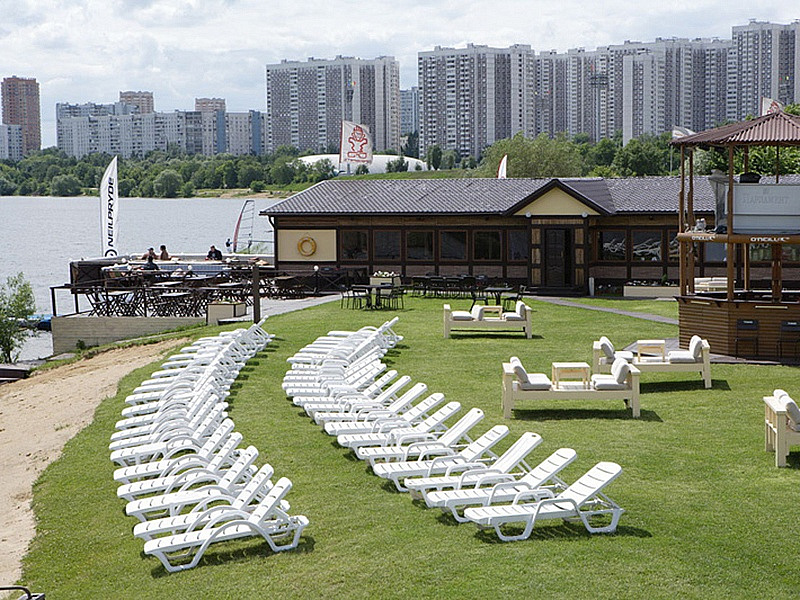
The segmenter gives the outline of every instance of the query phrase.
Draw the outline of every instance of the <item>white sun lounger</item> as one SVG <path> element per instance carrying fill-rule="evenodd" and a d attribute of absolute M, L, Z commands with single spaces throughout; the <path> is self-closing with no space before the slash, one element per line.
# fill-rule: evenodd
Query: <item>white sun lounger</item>
<path fill-rule="evenodd" d="M 562 489 L 567 486 L 557 477 L 558 473 L 575 460 L 577 453 L 571 448 L 560 448 L 530 471 L 518 479 L 509 476 L 509 480 L 497 483 L 497 477 L 489 477 L 489 487 L 480 487 L 486 483 L 480 481 L 473 487 L 468 487 L 438 491 L 423 491 L 422 495 L 428 507 L 439 507 L 445 512 L 450 512 L 457 521 L 464 522 L 468 520 L 458 511 L 472 505 L 485 506 L 512 502 L 519 493 L 540 489 L 551 480 Z"/>
<path fill-rule="evenodd" d="M 247 469 L 254 462 L 258 455 L 256 448 L 251 446 L 241 451 L 238 456 L 234 457 L 236 439 L 232 437 L 209 462 L 207 466 L 185 469 L 177 473 L 155 478 L 145 479 L 119 486 L 117 490 L 117 496 L 127 501 L 131 501 L 144 496 L 169 493 L 199 483 L 217 483 L 224 476 L 228 469 L 239 470 L 247 479 Z"/>
<path fill-rule="evenodd" d="M 410 405 L 410 399 L 420 396 L 419 390 L 426 384 L 418 384 L 384 410 L 380 410 L 369 413 L 361 421 L 333 422 L 325 424 L 324 430 L 327 434 L 335 436 L 353 435 L 384 432 L 399 427 L 411 426 L 428 416 L 432 410 L 444 401 L 444 395 L 440 393 L 434 393 L 414 405 Z M 402 408 L 398 410 L 394 410 L 398 406 Z"/>
<path fill-rule="evenodd" d="M 796 402 L 783 389 L 775 389 L 772 395 L 763 398 L 765 410 L 765 451 L 775 453 L 775 467 L 785 467 L 791 446 L 800 445 L 800 410 Z"/>
<path fill-rule="evenodd" d="M 365 390 L 365 393 L 340 393 L 335 397 L 333 402 L 308 402 L 303 406 L 306 412 L 318 424 L 323 426 L 326 422 L 356 420 L 359 413 L 363 411 L 384 409 L 396 399 L 403 388 L 411 382 L 410 376 L 402 376 L 384 389 L 370 390 Z"/>
<path fill-rule="evenodd" d="M 230 509 L 252 512 L 253 508 L 252 502 L 260 502 L 273 486 L 271 479 L 274 472 L 271 465 L 265 463 L 248 483 L 236 496 L 216 498 L 213 505 L 196 507 L 190 512 L 168 517 L 159 518 L 137 523 L 133 530 L 134 536 L 146 541 L 164 535 L 174 535 L 201 527 L 210 521 L 215 516 Z"/>
<path fill-rule="evenodd" d="M 442 432 L 446 429 L 444 422 L 460 410 L 461 405 L 457 402 L 450 402 L 423 420 L 415 423 L 402 419 L 385 421 L 376 427 L 374 432 L 357 434 L 345 434 L 337 436 L 337 442 L 344 447 L 348 447 L 354 450 L 364 446 L 368 446 L 402 444 L 430 438 L 428 434 L 435 432 Z M 429 399 L 438 396 L 433 394 Z"/>
<path fill-rule="evenodd" d="M 605 533 L 615 531 L 623 510 L 606 496 L 601 491 L 623 471 L 619 465 L 609 462 L 601 462 L 562 492 L 555 496 L 543 498 L 531 503 L 521 502 L 528 493 L 539 499 L 543 491 L 522 492 L 516 497 L 514 503 L 509 505 L 477 507 L 467 508 L 464 512 L 465 517 L 483 529 L 494 529 L 501 541 L 513 541 L 525 539 L 529 537 L 537 521 L 548 519 L 580 520 L 590 533 Z M 524 531 L 516 535 L 510 535 L 502 531 L 502 527 L 510 523 L 524 523 Z M 592 517 L 611 516 L 610 524 L 602 526 L 594 526 L 589 522 Z"/>
<path fill-rule="evenodd" d="M 407 489 L 412 492 L 412 497 L 419 498 L 424 490 L 440 490 L 450 488 L 459 488 L 469 485 L 473 486 L 482 481 L 488 481 L 491 476 L 498 476 L 499 481 L 521 467 L 524 471 L 530 470 L 524 459 L 542 442 L 541 436 L 532 432 L 526 432 L 492 463 L 479 462 L 475 459 L 454 464 L 449 464 L 447 456 L 434 459 L 433 464 L 426 469 L 408 469 L 404 472 L 389 474 L 399 489 Z M 396 462 L 375 467 L 392 467 Z"/>
<path fill-rule="evenodd" d="M 483 467 L 486 463 L 497 459 L 497 455 L 492 452 L 492 448 L 509 433 L 506 426 L 499 425 L 493 427 L 478 438 L 459 451 L 440 455 L 435 455 L 431 458 L 427 457 L 420 457 L 416 460 L 411 460 L 372 464 L 373 473 L 383 478 L 392 480 L 399 491 L 409 491 L 404 484 L 411 476 L 425 476 L 432 479 L 434 475 L 455 473 L 464 470 Z"/>
<path fill-rule="evenodd" d="M 357 411 L 349 420 L 329 421 L 323 424 L 325 432 L 332 436 L 350 432 L 355 433 L 372 431 L 375 422 L 380 419 L 389 419 L 397 417 L 408 410 L 411 404 L 427 392 L 427 385 L 420 382 L 415 385 L 386 406 L 365 409 Z"/>
<path fill-rule="evenodd" d="M 275 485 L 259 506 L 250 514 L 244 512 L 234 515 L 232 511 L 225 514 L 223 523 L 213 520 L 201 529 L 176 535 L 149 540 L 145 543 L 144 552 L 159 558 L 166 569 L 171 572 L 192 568 L 197 565 L 210 544 L 218 542 L 259 535 L 263 537 L 274 553 L 295 548 L 299 542 L 299 537 L 309 521 L 303 515 L 289 516 L 279 508 L 280 501 L 291 487 L 291 482 L 283 477 Z M 288 537 L 288 542 L 280 544 L 275 541 Z M 189 558 L 190 562 L 175 562 Z"/>
<path fill-rule="evenodd" d="M 467 433 L 484 418 L 484 412 L 478 408 L 473 408 L 451 427 L 437 438 L 431 434 L 427 435 L 428 439 L 412 442 L 406 445 L 398 444 L 383 446 L 370 446 L 358 448 L 356 453 L 359 459 L 368 461 L 373 467 L 377 463 L 396 461 L 408 461 L 414 458 L 421 460 L 431 457 L 445 455 L 454 455 L 457 451 L 457 445 L 464 439 L 468 445 L 471 441 Z"/>

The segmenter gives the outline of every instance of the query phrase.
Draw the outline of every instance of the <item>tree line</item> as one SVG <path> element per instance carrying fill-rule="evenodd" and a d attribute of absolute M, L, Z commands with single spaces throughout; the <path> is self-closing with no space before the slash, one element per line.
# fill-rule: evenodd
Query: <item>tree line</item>
<path fill-rule="evenodd" d="M 457 170 L 451 176 L 495 177 L 502 157 L 508 155 L 508 177 L 626 177 L 676 174 L 680 168 L 679 154 L 670 144 L 670 133 L 640 136 L 623 145 L 621 131 L 612 137 L 593 143 L 585 133 L 571 138 L 562 133 L 551 138 L 544 134 L 532 139 L 519 134 L 499 141 L 485 149 L 479 161 L 471 156 L 461 157 L 455 150 L 443 150 L 435 145 L 426 149 L 422 156 L 429 168 L 439 171 Z M 258 192 L 267 188 L 296 189 L 336 176 L 338 171 L 332 162 L 325 159 L 309 166 L 300 160 L 301 152 L 295 148 L 282 145 L 275 153 L 261 156 L 220 154 L 214 156 L 188 155 L 175 149 L 149 152 L 144 158 L 119 159 L 119 191 L 123 197 L 193 197 L 199 190 L 246 189 Z M 79 159 L 73 158 L 52 147 L 32 154 L 15 163 L 0 160 L 0 195 L 41 195 L 70 196 L 95 193 L 111 155 L 91 154 Z M 779 163 L 781 173 L 800 173 L 800 149 L 782 148 L 779 161 L 774 147 L 750 149 L 749 166 L 751 171 L 771 174 Z M 727 156 L 720 150 L 712 149 L 695 153 L 695 172 L 699 175 L 710 173 L 712 169 L 727 170 Z M 409 136 L 401 152 L 387 164 L 388 173 L 406 172 L 409 167 L 405 157 L 416 155 L 416 137 Z M 366 175 L 369 169 L 363 164 L 355 170 L 355 175 Z M 800 115 L 800 105 L 791 105 L 785 111 Z M 737 163 L 737 173 L 743 166 Z"/>

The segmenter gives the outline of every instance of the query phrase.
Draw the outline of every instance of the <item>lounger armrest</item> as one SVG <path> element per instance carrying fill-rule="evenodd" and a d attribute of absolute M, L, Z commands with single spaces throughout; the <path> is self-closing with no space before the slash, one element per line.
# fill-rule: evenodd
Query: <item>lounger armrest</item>
<path fill-rule="evenodd" d="M 516 494 L 512 503 L 513 504 L 517 504 L 524 499 L 532 499 L 536 502 L 543 501 L 541 500 L 554 498 L 552 491 L 548 489 L 537 488 L 522 491 Z"/>
<path fill-rule="evenodd" d="M 446 446 L 436 446 L 424 447 L 425 445 L 423 442 L 422 448 L 417 459 L 421 461 L 431 457 L 440 456 L 452 456 L 456 454 L 455 450 Z"/>
<path fill-rule="evenodd" d="M 500 485 L 503 483 L 513 483 L 517 480 L 514 475 L 506 473 L 488 473 L 479 477 L 478 478 L 474 487 L 477 489 L 489 483 L 493 483 L 493 490 L 496 485 Z"/>
<path fill-rule="evenodd" d="M 397 415 L 391 411 L 382 408 L 370 410 L 359 411 L 359 418 L 365 422 L 372 421 L 378 422 L 376 421 L 391 419 L 396 419 Z"/>
<path fill-rule="evenodd" d="M 460 463 L 449 466 L 445 472 L 445 476 L 449 476 L 457 472 L 472 471 L 476 473 L 483 470 L 487 468 L 483 463 L 475 462 L 467 462 L 465 463 Z"/>
<path fill-rule="evenodd" d="M 502 476 L 503 474 L 496 470 L 484 465 L 479 465 L 463 472 L 462 473 L 458 482 L 457 489 L 463 488 L 467 478 L 480 476 L 486 478 L 493 476 Z"/>
<path fill-rule="evenodd" d="M 190 487 L 202 483 L 210 483 L 214 484 L 218 483 L 218 476 L 206 468 L 199 468 L 186 471 L 177 476 L 175 480 L 160 493 L 170 493 L 176 491 L 184 491 Z"/>
<path fill-rule="evenodd" d="M 162 471 L 161 477 L 174 476 L 184 469 L 205 468 L 209 461 L 196 454 L 188 454 L 175 459 L 175 462 Z"/>
<path fill-rule="evenodd" d="M 531 490 L 531 485 L 521 481 L 514 480 L 507 481 L 498 483 L 493 486 L 489 495 L 486 501 L 486 505 L 491 505 L 493 502 L 496 495 L 506 489 L 513 489 L 518 486 L 523 486 Z"/>
<path fill-rule="evenodd" d="M 402 446 L 404 443 L 415 442 L 421 442 L 435 440 L 436 436 L 430 433 L 404 433 L 395 437 L 393 434 L 389 434 L 389 439 L 398 446 Z"/>
<path fill-rule="evenodd" d="M 398 418 L 387 418 L 378 420 L 373 424 L 372 433 L 383 433 L 387 432 L 396 427 L 400 427 L 408 424 L 405 420 Z"/>

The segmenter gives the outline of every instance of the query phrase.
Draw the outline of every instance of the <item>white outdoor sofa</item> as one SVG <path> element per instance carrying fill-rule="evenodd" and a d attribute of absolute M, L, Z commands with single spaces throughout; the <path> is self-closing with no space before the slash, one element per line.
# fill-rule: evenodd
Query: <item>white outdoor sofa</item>
<path fill-rule="evenodd" d="M 511 357 L 510 361 L 503 364 L 502 389 L 502 405 L 504 417 L 510 419 L 516 403 L 522 401 L 597 399 L 610 400 L 623 400 L 630 409 L 634 418 L 640 417 L 639 390 L 640 370 L 619 357 L 611 367 L 611 374 L 593 374 L 587 384 L 580 382 L 561 382 L 557 388 L 546 374 L 540 373 L 527 373 L 517 357 Z"/>
<path fill-rule="evenodd" d="M 765 406 L 765 451 L 775 452 L 775 461 L 776 467 L 786 467 L 786 460 L 791 446 L 800 444 L 800 409 L 797 404 L 784 390 L 775 389 L 772 396 L 767 396 L 763 398 Z"/>
<path fill-rule="evenodd" d="M 708 341 L 694 334 L 690 341 L 688 350 L 674 350 L 667 352 L 665 356 L 641 356 L 625 351 L 615 351 L 610 341 L 604 336 L 593 343 L 593 352 L 592 371 L 599 373 L 609 373 L 612 364 L 616 358 L 623 358 L 632 364 L 641 372 L 698 372 L 702 377 L 706 390 L 712 387 L 710 367 L 710 346 Z"/>
<path fill-rule="evenodd" d="M 443 306 L 444 317 L 444 337 L 449 339 L 451 331 L 455 329 L 488 330 L 521 330 L 529 340 L 532 336 L 532 324 L 531 309 L 523 301 L 517 301 L 514 312 L 503 312 L 501 306 L 494 306 L 474 305 L 470 311 L 458 310 L 453 311 L 448 303 Z"/>

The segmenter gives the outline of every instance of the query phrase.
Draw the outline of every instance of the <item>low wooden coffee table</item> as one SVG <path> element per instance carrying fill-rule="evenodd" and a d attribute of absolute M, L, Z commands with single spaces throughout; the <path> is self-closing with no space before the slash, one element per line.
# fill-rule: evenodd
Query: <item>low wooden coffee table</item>
<path fill-rule="evenodd" d="M 637 359 L 641 359 L 643 354 L 661 355 L 662 362 L 666 361 L 666 344 L 664 339 L 649 339 L 645 340 L 637 340 Z"/>
<path fill-rule="evenodd" d="M 590 365 L 585 362 L 553 362 L 551 371 L 553 386 L 558 389 L 562 379 L 572 379 L 570 380 L 580 379 L 584 389 L 589 389 L 590 375 Z"/>

